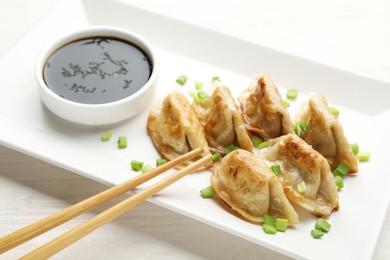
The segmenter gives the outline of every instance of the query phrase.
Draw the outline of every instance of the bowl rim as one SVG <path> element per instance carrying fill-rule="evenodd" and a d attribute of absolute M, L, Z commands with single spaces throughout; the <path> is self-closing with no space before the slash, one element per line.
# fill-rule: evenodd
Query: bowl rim
<path fill-rule="evenodd" d="M 157 77 L 159 65 L 156 58 L 156 54 L 151 44 L 142 36 L 136 33 L 123 28 L 111 26 L 88 26 L 69 33 L 65 34 L 56 40 L 48 44 L 39 55 L 35 64 L 35 78 L 41 90 L 43 90 L 48 96 L 56 101 L 69 106 L 84 108 L 112 107 L 127 103 L 138 98 L 151 88 Z M 151 61 L 152 65 L 152 72 L 147 82 L 141 88 L 131 95 L 115 101 L 105 103 L 91 104 L 76 102 L 61 97 L 50 89 L 46 84 L 44 80 L 43 73 L 44 67 L 51 55 L 64 46 L 72 42 L 90 37 L 99 37 L 99 36 L 116 38 L 120 40 L 126 41 L 136 46 L 146 53 Z"/>

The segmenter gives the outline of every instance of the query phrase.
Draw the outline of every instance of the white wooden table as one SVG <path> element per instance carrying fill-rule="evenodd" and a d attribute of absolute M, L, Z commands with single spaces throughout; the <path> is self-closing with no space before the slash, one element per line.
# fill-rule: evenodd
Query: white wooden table
<path fill-rule="evenodd" d="M 230 1 L 215 0 L 209 1 L 185 1 L 175 0 L 163 1 L 151 0 L 147 1 L 133 0 L 137 5 L 228 33 L 301 56 L 354 72 L 390 81 L 390 4 L 385 1 L 345 1 L 329 0 L 320 4 L 316 1 L 267 1 L 272 3 L 263 3 L 254 0 Z M 146 202 L 56 255 L 53 259 L 205 259 L 287 259 L 287 257 L 155 205 Z M 0 236 L 4 235 L 97 193 L 108 187 L 4 147 L 0 146 Z M 16 0 L 10 1 L 0 0 L 0 56 L 7 52 L 50 8 L 56 4 L 57 0 Z M 45 242 L 97 214 L 117 202 L 116 200 L 50 232 L 0 256 L 0 259 L 14 259 L 30 251 Z M 374 254 L 374 259 L 390 259 L 390 214 L 388 214 Z"/>

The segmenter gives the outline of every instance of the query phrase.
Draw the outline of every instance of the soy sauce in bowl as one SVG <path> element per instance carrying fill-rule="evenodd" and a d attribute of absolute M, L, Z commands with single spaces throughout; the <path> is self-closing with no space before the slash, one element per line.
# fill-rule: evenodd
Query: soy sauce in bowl
<path fill-rule="evenodd" d="M 43 73 L 43 78 L 48 88 L 61 97 L 74 102 L 88 104 L 102 104 L 117 101 L 132 95 L 144 86 L 149 79 L 152 72 L 152 64 L 150 59 L 143 50 L 133 44 L 117 38 L 109 37 L 92 37 L 74 41 L 63 46 L 54 52 L 47 61 Z"/>
<path fill-rule="evenodd" d="M 42 102 L 50 111 L 62 118 L 77 123 L 87 125 L 103 125 L 115 123 L 130 118 L 143 110 L 149 103 L 152 97 L 158 72 L 158 62 L 155 51 L 149 42 L 140 35 L 122 28 L 106 26 L 90 26 L 61 36 L 54 42 L 48 44 L 39 55 L 35 67 L 35 77 L 37 81 Z"/>

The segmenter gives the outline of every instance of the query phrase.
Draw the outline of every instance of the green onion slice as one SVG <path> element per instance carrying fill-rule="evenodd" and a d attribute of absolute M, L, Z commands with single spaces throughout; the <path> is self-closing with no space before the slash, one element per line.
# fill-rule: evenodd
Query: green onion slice
<path fill-rule="evenodd" d="M 127 147 L 127 138 L 125 137 L 119 137 L 118 140 L 118 147 L 119 149 L 123 149 Z"/>
<path fill-rule="evenodd" d="M 142 169 L 142 173 L 144 173 L 148 172 L 153 169 L 153 167 L 147 164 L 145 164 Z"/>
<path fill-rule="evenodd" d="M 305 134 L 308 130 L 308 124 L 306 122 L 302 121 L 298 121 L 297 124 L 299 124 L 299 126 L 302 130 Z"/>
<path fill-rule="evenodd" d="M 306 186 L 304 181 L 300 182 L 297 186 L 297 188 L 298 192 L 302 194 L 303 192 L 304 194 L 306 190 Z"/>
<path fill-rule="evenodd" d="M 283 103 L 286 108 L 289 107 L 290 104 L 289 103 L 287 100 L 283 100 Z"/>
<path fill-rule="evenodd" d="M 357 152 L 357 157 L 360 162 L 366 162 L 370 160 L 370 156 L 371 156 L 370 152 L 359 152 L 358 154 Z"/>
<path fill-rule="evenodd" d="M 136 172 L 141 171 L 142 167 L 143 169 L 144 162 L 139 161 L 135 160 L 132 160 L 131 162 L 131 166 L 132 170 L 136 171 L 138 171 Z"/>
<path fill-rule="evenodd" d="M 207 187 L 200 190 L 200 195 L 204 198 L 212 198 L 215 194 L 215 192 L 213 188 L 211 187 Z"/>
<path fill-rule="evenodd" d="M 295 133 L 298 136 L 302 136 L 300 135 L 305 134 L 307 133 L 309 128 L 307 123 L 303 121 L 296 121 L 298 122 L 294 122 L 293 125 Z"/>
<path fill-rule="evenodd" d="M 337 176 L 334 176 L 336 186 L 338 187 L 338 190 L 341 190 L 344 186 L 343 178 L 341 176 L 335 175 Z"/>
<path fill-rule="evenodd" d="M 197 104 L 201 104 L 203 102 L 203 98 L 202 100 L 198 95 L 198 92 L 196 91 L 192 92 L 190 94 L 193 98 L 194 102 Z"/>
<path fill-rule="evenodd" d="M 221 82 L 220 78 L 218 76 L 214 76 L 212 79 L 212 82 L 218 81 Z"/>
<path fill-rule="evenodd" d="M 209 98 L 209 97 L 208 93 L 207 93 L 203 91 L 195 91 L 190 93 L 190 95 L 193 97 L 194 101 L 196 104 L 200 104 L 204 101 Z"/>
<path fill-rule="evenodd" d="M 209 96 L 206 92 L 202 91 L 199 91 L 197 94 L 200 99 L 204 100 L 208 98 L 209 98 Z"/>
<path fill-rule="evenodd" d="M 233 144 L 230 145 L 225 148 L 226 155 L 227 154 L 235 150 L 240 149 L 240 147 L 236 146 Z"/>
<path fill-rule="evenodd" d="M 274 226 L 274 217 L 271 216 L 267 214 L 265 214 L 263 218 L 264 218 L 264 222 L 263 223 L 267 225 Z"/>
<path fill-rule="evenodd" d="M 281 169 L 280 165 L 272 165 L 270 168 L 275 175 L 279 176 L 281 173 Z"/>
<path fill-rule="evenodd" d="M 276 218 L 275 225 L 275 229 L 278 231 L 285 232 L 287 230 L 288 224 L 288 220 L 283 218 Z"/>
<path fill-rule="evenodd" d="M 287 92 L 286 97 L 289 99 L 296 99 L 298 96 L 299 91 L 296 89 L 288 89 Z"/>
<path fill-rule="evenodd" d="M 212 152 L 213 157 L 213 161 L 215 162 L 218 161 L 221 156 L 221 154 L 216 152 Z"/>
<path fill-rule="evenodd" d="M 199 90 L 203 88 L 203 83 L 198 81 L 195 81 L 195 87 L 198 91 Z"/>
<path fill-rule="evenodd" d="M 160 166 L 166 163 L 168 161 L 165 159 L 159 158 L 161 159 L 157 159 L 156 162 L 156 167 Z"/>
<path fill-rule="evenodd" d="M 265 141 L 266 142 L 261 142 L 258 146 L 259 149 L 263 149 L 264 148 L 269 147 L 269 143 Z"/>
<path fill-rule="evenodd" d="M 294 129 L 296 135 L 300 137 L 302 134 L 302 129 L 298 126 L 299 127 L 295 126 Z"/>
<path fill-rule="evenodd" d="M 258 146 L 262 141 L 262 139 L 257 136 L 253 135 L 251 139 L 252 143 L 254 147 L 258 147 Z"/>
<path fill-rule="evenodd" d="M 331 224 L 329 222 L 322 218 L 318 218 L 315 225 L 315 228 L 322 231 L 323 232 L 328 233 L 331 227 Z"/>
<path fill-rule="evenodd" d="M 270 234 L 275 234 L 277 231 L 273 225 L 271 225 L 263 224 L 263 228 L 265 232 L 265 233 Z"/>
<path fill-rule="evenodd" d="M 352 150 L 355 155 L 357 155 L 359 152 L 359 145 L 357 143 L 354 143 L 350 144 Z"/>
<path fill-rule="evenodd" d="M 329 107 L 331 111 L 333 114 L 334 115 L 337 117 L 338 117 L 340 113 L 338 109 L 334 107 Z"/>
<path fill-rule="evenodd" d="M 184 85 L 185 84 L 187 80 L 187 76 L 185 75 L 180 75 L 176 80 L 177 83 L 181 85 Z"/>
<path fill-rule="evenodd" d="M 321 230 L 316 229 L 312 229 L 314 230 L 311 230 L 311 234 L 313 238 L 317 239 L 321 238 L 324 234 Z"/>
<path fill-rule="evenodd" d="M 112 132 L 110 131 L 103 133 L 101 137 L 102 141 L 108 141 L 112 136 Z"/>
<path fill-rule="evenodd" d="M 339 177 L 344 178 L 347 174 L 349 172 L 350 168 L 347 164 L 343 163 L 340 163 L 336 168 L 333 173 L 334 176 L 341 176 Z"/>

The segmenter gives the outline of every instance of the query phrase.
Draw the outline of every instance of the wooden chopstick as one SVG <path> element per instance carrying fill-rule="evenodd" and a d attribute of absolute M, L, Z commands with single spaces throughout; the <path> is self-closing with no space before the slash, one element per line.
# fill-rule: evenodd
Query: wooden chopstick
<path fill-rule="evenodd" d="M 96 216 L 90 220 L 76 227 L 45 244 L 19 259 L 45 259 L 57 253 L 103 225 L 113 220 L 140 203 L 144 201 L 168 186 L 212 160 L 213 156 L 211 154 L 202 158 L 179 171 L 154 184 L 117 204 Z"/>
<path fill-rule="evenodd" d="M 142 174 L 123 183 L 106 190 L 96 195 L 78 203 L 56 213 L 5 236 L 0 239 L 0 254 L 1 254 L 17 246 L 66 222 L 96 207 L 121 195 L 162 173 L 172 168 L 198 156 L 202 153 L 202 148 L 197 148 L 188 153 L 185 154 L 154 169 L 146 173 Z"/>

